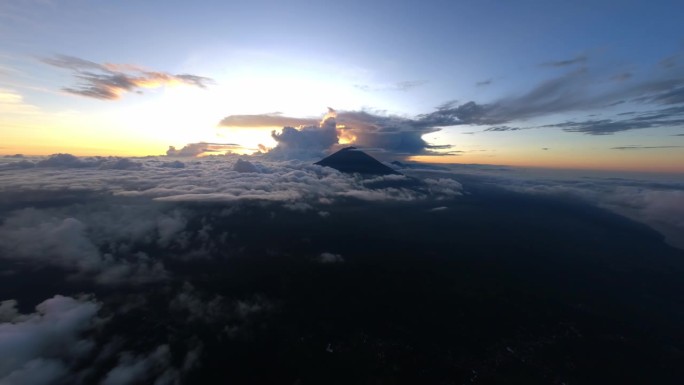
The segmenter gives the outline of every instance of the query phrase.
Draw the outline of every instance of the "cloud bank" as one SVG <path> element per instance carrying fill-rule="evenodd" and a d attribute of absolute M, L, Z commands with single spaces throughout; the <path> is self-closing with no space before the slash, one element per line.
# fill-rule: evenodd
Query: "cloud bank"
<path fill-rule="evenodd" d="M 473 175 L 486 184 L 526 194 L 533 194 L 553 196 L 566 200 L 579 200 L 608 210 L 627 217 L 635 221 L 646 224 L 663 234 L 671 245 L 684 249 L 684 185 L 677 176 L 671 177 L 649 178 L 644 175 L 617 177 L 613 174 L 608 175 L 595 172 L 587 172 L 586 175 L 580 171 L 552 172 L 541 170 L 537 172 L 529 170 L 521 172 L 511 167 L 503 168 L 492 166 L 479 166 L 449 165 L 438 171 L 426 169 L 400 170 L 409 175 L 450 175 L 458 180 L 465 175 Z M 627 147 L 616 150 L 637 150 L 642 147 Z"/>

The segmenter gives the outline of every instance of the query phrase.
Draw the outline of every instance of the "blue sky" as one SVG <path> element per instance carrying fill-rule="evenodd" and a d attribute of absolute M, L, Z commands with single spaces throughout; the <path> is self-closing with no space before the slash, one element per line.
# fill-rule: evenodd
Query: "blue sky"
<path fill-rule="evenodd" d="M 472 102 L 484 108 L 476 120 L 454 110 L 448 126 L 423 126 L 411 139 L 439 146 L 451 145 L 450 151 L 417 145 L 409 151 L 388 147 L 377 150 L 417 160 L 592 168 L 597 167 L 627 169 L 647 165 L 654 170 L 684 171 L 671 165 L 684 162 L 682 114 L 684 99 L 684 29 L 680 20 L 684 7 L 681 2 L 610 1 L 419 1 L 399 3 L 388 1 L 309 2 L 303 1 L 202 2 L 152 1 L 21 0 L 0 4 L 0 88 L 2 95 L 0 129 L 7 140 L 0 152 L 109 154 L 136 155 L 163 153 L 168 145 L 180 146 L 195 142 L 231 142 L 250 148 L 278 146 L 269 133 L 275 127 L 216 127 L 223 117 L 279 113 L 283 116 L 320 119 L 329 106 L 339 111 L 370 112 L 377 126 L 378 117 L 396 116 L 413 128 L 419 116 L 433 113 L 450 101 L 453 108 Z M 118 98 L 95 98 L 83 92 L 96 78 L 83 78 L 83 73 L 94 69 L 98 76 L 140 76 L 140 71 L 207 78 L 201 84 L 182 78 L 156 78 L 117 92 Z M 117 68 L 73 67 L 75 59 Z"/>

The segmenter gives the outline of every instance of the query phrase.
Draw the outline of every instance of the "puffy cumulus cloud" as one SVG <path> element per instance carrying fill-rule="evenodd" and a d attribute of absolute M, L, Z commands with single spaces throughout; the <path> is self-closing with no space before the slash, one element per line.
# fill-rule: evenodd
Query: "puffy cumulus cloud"
<path fill-rule="evenodd" d="M 223 154 L 232 150 L 244 148 L 241 146 L 236 144 L 224 143 L 214 143 L 201 142 L 197 143 L 186 144 L 183 148 L 177 149 L 173 146 L 169 146 L 169 149 L 166 151 L 166 155 L 172 157 L 195 157 L 207 154 Z"/>
<path fill-rule="evenodd" d="M 135 354 L 131 352 L 124 352 L 120 354 L 119 360 L 117 366 L 110 370 L 101 382 L 101 385 L 125 385 L 142 383 L 147 382 L 162 385 L 178 384 L 181 378 L 181 374 L 179 370 L 170 365 L 172 358 L 170 349 L 168 345 L 164 344 L 159 346 L 154 350 L 146 354 Z"/>
<path fill-rule="evenodd" d="M 302 126 L 297 128 L 286 126 L 280 132 L 272 131 L 271 136 L 277 143 L 276 147 L 268 152 L 268 156 L 273 159 L 314 159 L 319 158 L 324 155 L 331 147 L 339 142 L 335 118 L 335 111 L 332 108 L 319 125 Z"/>
<path fill-rule="evenodd" d="M 341 254 L 336 254 L 328 252 L 323 252 L 318 256 L 317 260 L 321 263 L 339 263 L 344 261 L 344 259 Z"/>
<path fill-rule="evenodd" d="M 54 167 L 77 168 L 82 168 L 91 166 L 91 162 L 84 160 L 80 159 L 73 155 L 65 153 L 56 154 L 50 155 L 47 159 L 41 160 L 36 163 L 36 166 L 41 167 Z"/>
<path fill-rule="evenodd" d="M 108 314 L 106 319 L 98 315 L 101 309 L 108 307 L 89 296 L 83 296 L 76 298 L 57 295 L 36 305 L 36 313 L 22 314 L 17 309 L 17 300 L 0 301 L 0 384 L 87 384 L 136 384 L 141 383 L 180 384 L 187 373 L 200 364 L 203 348 L 202 342 L 194 338 L 177 341 L 186 348 L 173 352 L 168 344 L 163 343 L 145 348 L 141 348 L 127 342 L 127 338 L 117 335 L 111 335 L 107 328 L 114 327 L 120 321 Z"/>
<path fill-rule="evenodd" d="M 310 119 L 302 119 L 269 114 L 261 115 L 250 115 L 228 116 L 221 121 L 220 125 L 229 127 L 241 124 L 253 127 L 267 127 L 279 123 L 301 123 L 297 126 L 291 125 L 285 126 L 279 131 L 272 131 L 272 136 L 278 145 L 267 153 L 271 159 L 312 159 L 319 158 L 337 147 L 339 143 L 350 144 L 390 155 L 401 156 L 424 154 L 441 155 L 454 153 L 446 151 L 451 145 L 433 145 L 424 140 L 423 136 L 440 130 L 439 126 L 459 124 L 455 120 L 433 119 L 425 115 L 415 119 L 396 116 L 387 116 L 365 111 L 338 111 L 330 110 L 319 124 Z"/>
<path fill-rule="evenodd" d="M 233 168 L 234 171 L 243 173 L 250 172 L 259 172 L 258 168 L 253 164 L 248 161 L 241 159 L 239 159 L 234 163 Z"/>
<path fill-rule="evenodd" d="M 29 208 L 10 211 L 0 227 L 0 248 L 3 258 L 35 266 L 51 266 L 61 268 L 72 274 L 72 278 L 92 280 L 102 285 L 141 284 L 165 279 L 168 274 L 161 260 L 149 256 L 143 249 L 150 246 L 169 247 L 175 241 L 183 242 L 175 238 L 185 227 L 186 221 L 179 212 L 161 213 L 153 209 L 127 206 L 94 206 L 82 205 L 39 209 Z"/>
<path fill-rule="evenodd" d="M 66 87 L 62 89 L 69 93 L 82 96 L 104 100 L 113 100 L 118 99 L 124 94 L 128 92 L 142 93 L 142 89 L 149 89 L 164 86 L 184 84 L 204 88 L 213 81 L 209 78 L 190 74 L 170 74 L 165 72 L 153 71 L 134 65 L 105 63 L 101 64 L 74 57 L 62 55 L 43 59 L 44 63 L 60 68 L 70 70 L 72 74 L 80 83 L 74 87 Z"/>
<path fill-rule="evenodd" d="M 187 313 L 187 319 L 191 321 L 196 320 L 204 322 L 211 322 L 225 318 L 228 313 L 228 307 L 224 298 L 218 295 L 214 295 L 211 299 L 205 299 L 189 282 L 185 282 L 177 295 L 170 301 L 169 308 L 173 311 Z"/>
<path fill-rule="evenodd" d="M 109 159 L 102 162 L 99 167 L 102 169 L 123 170 L 140 169 L 142 166 L 142 164 L 131 160 L 127 158 L 116 158 L 114 159 Z"/>
<path fill-rule="evenodd" d="M 275 303 L 264 296 L 258 294 L 240 298 L 226 298 L 220 295 L 210 294 L 197 289 L 191 283 L 185 282 L 182 287 L 169 304 L 169 309 L 174 313 L 179 314 L 185 323 L 199 323 L 206 326 L 211 325 L 219 327 L 228 338 L 236 338 L 243 337 L 249 334 L 252 328 L 259 325 L 253 323 L 255 318 L 267 315 L 276 308 Z"/>
<path fill-rule="evenodd" d="M 93 329 L 101 304 L 88 297 L 76 298 L 57 295 L 38 304 L 35 313 L 21 314 L 16 310 L 16 300 L 3 301 L 0 307 L 0 362 L 0 384 L 37 384 L 70 383 L 77 367 L 95 348 L 95 341 L 83 337 L 83 334 Z"/>

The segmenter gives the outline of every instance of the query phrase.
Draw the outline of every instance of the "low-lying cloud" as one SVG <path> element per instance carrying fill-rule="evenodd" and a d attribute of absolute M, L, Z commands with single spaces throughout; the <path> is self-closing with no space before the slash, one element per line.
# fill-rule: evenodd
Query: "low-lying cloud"
<path fill-rule="evenodd" d="M 81 360 L 87 357 L 95 348 L 95 341 L 81 337 L 83 333 L 93 328 L 97 313 L 101 305 L 88 297 L 75 298 L 57 295 L 37 305 L 35 313 L 21 314 L 16 307 L 18 303 L 14 300 L 5 300 L 0 303 L 0 362 L 0 384 L 50 384 L 67 380 Z"/>
<path fill-rule="evenodd" d="M 581 171 L 558 173 L 549 173 L 545 171 L 518 173 L 515 168 L 502 169 L 492 166 L 469 167 L 460 165 L 451 165 L 438 172 L 425 170 L 414 171 L 416 175 L 453 175 L 454 179 L 464 174 L 475 175 L 482 183 L 527 194 L 551 195 L 566 199 L 576 199 L 611 211 L 650 226 L 664 235 L 671 245 L 684 249 L 684 189 L 684 185 L 678 178 L 657 178 L 649 179 L 643 176 L 626 176 L 621 178 L 588 171 L 585 176 Z M 410 170 L 401 170 L 410 175 L 415 174 Z M 634 150 L 641 149 L 637 146 Z"/>

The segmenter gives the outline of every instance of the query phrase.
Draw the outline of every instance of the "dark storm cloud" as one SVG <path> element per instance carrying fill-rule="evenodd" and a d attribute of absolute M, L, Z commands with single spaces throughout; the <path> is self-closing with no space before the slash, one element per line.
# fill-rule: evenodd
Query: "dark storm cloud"
<path fill-rule="evenodd" d="M 584 55 L 580 55 L 570 59 L 561 60 L 555 61 L 551 61 L 540 64 L 543 66 L 558 67 L 565 67 L 577 64 L 582 64 L 582 65 L 586 63 L 588 58 Z"/>
<path fill-rule="evenodd" d="M 74 57 L 62 55 L 58 55 L 54 57 L 41 59 L 44 63 L 61 68 L 71 70 L 74 77 L 80 81 L 78 87 L 63 87 L 64 91 L 74 94 L 104 100 L 114 100 L 129 92 L 141 93 L 144 88 L 155 88 L 166 85 L 183 84 L 204 88 L 213 81 L 209 78 L 190 74 L 171 74 L 164 72 L 150 71 L 138 66 L 123 64 L 112 64 L 108 63 L 102 64 Z"/>

